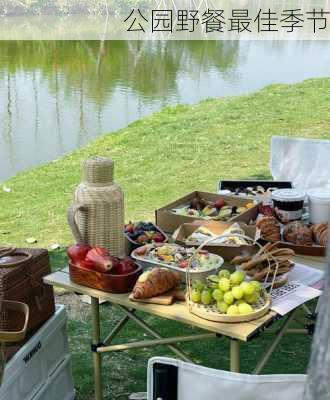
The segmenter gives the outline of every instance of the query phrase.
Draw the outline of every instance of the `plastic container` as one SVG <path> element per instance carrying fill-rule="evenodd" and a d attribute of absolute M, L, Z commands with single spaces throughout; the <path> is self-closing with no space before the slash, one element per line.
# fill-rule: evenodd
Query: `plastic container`
<path fill-rule="evenodd" d="M 306 196 L 306 192 L 293 189 L 282 189 L 272 192 L 272 198 L 276 215 L 280 222 L 285 223 L 289 223 L 289 222 L 302 219 L 303 212 L 304 202 Z"/>
<path fill-rule="evenodd" d="M 8 363 L 5 369 L 3 381 L 0 390 L 0 400 L 28 400 L 33 399 L 36 394 L 46 383 L 49 378 L 58 368 L 63 361 L 69 354 L 68 340 L 66 330 L 67 314 L 64 306 L 57 305 L 55 314 L 27 341 Z M 62 397 L 57 398 L 62 400 Z"/>
<path fill-rule="evenodd" d="M 40 390 L 35 396 L 32 400 L 74 400 L 75 394 L 71 369 L 71 361 L 69 355 L 64 358 L 62 362 L 54 372 L 47 380 Z"/>
<path fill-rule="evenodd" d="M 308 191 L 309 207 L 309 212 L 310 222 L 313 224 L 325 223 L 329 222 L 330 218 L 330 189 L 318 188 L 320 189 L 313 189 Z"/>

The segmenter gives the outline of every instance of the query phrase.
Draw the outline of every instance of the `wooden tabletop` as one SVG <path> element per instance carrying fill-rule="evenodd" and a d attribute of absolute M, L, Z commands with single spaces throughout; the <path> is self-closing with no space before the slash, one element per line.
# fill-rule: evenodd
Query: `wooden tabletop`
<path fill-rule="evenodd" d="M 247 341 L 257 333 L 262 328 L 268 325 L 277 318 L 281 317 L 276 313 L 271 311 L 261 318 L 247 323 L 238 323 L 234 324 L 213 322 L 205 320 L 190 314 L 184 302 L 177 302 L 169 306 L 150 304 L 139 303 L 130 301 L 127 294 L 116 294 L 108 293 L 72 283 L 69 276 L 68 267 L 62 270 L 51 274 L 45 277 L 44 280 L 47 284 L 63 288 L 71 292 L 74 292 L 107 301 L 115 305 L 117 304 L 132 309 L 138 310 L 164 318 L 181 322 L 189 325 L 194 326 L 232 338 Z M 305 257 L 296 257 L 296 261 L 319 269 L 323 269 L 325 264 L 326 258 Z"/>

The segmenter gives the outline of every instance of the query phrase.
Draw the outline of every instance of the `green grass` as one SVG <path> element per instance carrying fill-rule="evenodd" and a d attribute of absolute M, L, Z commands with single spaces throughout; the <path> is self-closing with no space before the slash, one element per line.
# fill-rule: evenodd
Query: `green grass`
<path fill-rule="evenodd" d="M 113 134 L 106 135 L 86 146 L 59 160 L 20 174 L 5 183 L 13 191 L 9 193 L 0 190 L 0 241 L 20 245 L 30 236 L 39 240 L 37 245 L 47 246 L 54 243 L 66 244 L 72 240 L 66 221 L 66 210 L 71 201 L 74 188 L 80 181 L 80 164 L 87 156 L 102 155 L 114 158 L 116 179 L 125 190 L 126 219 L 153 218 L 154 210 L 188 192 L 196 189 L 214 191 L 219 178 L 261 177 L 269 176 L 268 162 L 271 136 L 280 135 L 320 138 L 330 138 L 330 79 L 316 79 L 293 85 L 274 85 L 251 95 L 231 98 L 208 100 L 196 105 L 171 107 L 135 123 Z"/>
<path fill-rule="evenodd" d="M 225 99 L 208 100 L 194 106 L 179 106 L 165 109 L 114 134 L 104 136 L 82 149 L 78 150 L 62 159 L 21 174 L 9 180 L 5 185 L 13 190 L 9 193 L 0 192 L 0 241 L 20 245 L 30 236 L 38 239 L 37 246 L 48 246 L 55 243 L 67 244 L 72 240 L 66 221 L 66 210 L 71 201 L 73 190 L 80 180 L 80 162 L 89 156 L 96 155 L 110 156 L 116 162 L 116 179 L 125 190 L 126 213 L 127 219 L 153 218 L 154 209 L 192 190 L 205 190 L 214 191 L 218 180 L 222 178 L 269 177 L 268 165 L 271 135 L 282 135 L 330 139 L 330 79 L 316 79 L 293 85 L 274 85 L 252 95 Z M 110 398 L 109 382 L 114 396 L 134 391 L 145 390 L 147 360 L 154 355 L 171 355 L 164 347 L 139 351 L 123 352 L 104 357 L 104 376 L 107 398 Z M 83 321 L 71 319 L 69 323 L 69 333 L 73 362 L 74 377 L 79 399 L 86 400 L 92 399 L 92 375 L 91 358 L 88 350 L 90 343 L 90 322 L 87 316 Z M 264 370 L 265 373 L 305 373 L 309 356 L 310 337 L 293 335 L 285 337 Z M 205 365 L 228 370 L 228 343 L 224 338 L 206 342 L 185 344 L 181 347 Z M 258 337 L 250 343 L 242 345 L 242 373 L 251 371 L 257 359 L 275 336 L 271 334 Z M 199 330 L 147 315 L 147 320 L 164 336 L 191 333 Z M 113 326 L 120 317 L 120 313 L 114 313 L 107 304 L 102 309 L 102 324 L 105 330 Z M 122 333 L 123 340 L 143 337 L 140 329 L 130 322 Z M 65 263 L 64 251 L 51 252 L 52 269 L 57 269 Z"/>

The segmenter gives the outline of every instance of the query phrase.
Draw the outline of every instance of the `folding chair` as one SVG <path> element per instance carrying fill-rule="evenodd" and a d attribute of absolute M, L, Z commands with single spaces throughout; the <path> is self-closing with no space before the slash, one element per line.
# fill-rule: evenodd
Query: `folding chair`
<path fill-rule="evenodd" d="M 147 389 L 148 387 L 147 400 L 217 400 L 221 399 L 232 400 L 301 400 L 303 396 L 306 379 L 306 375 L 251 375 L 217 370 L 169 358 L 159 357 L 149 359 L 148 368 Z"/>

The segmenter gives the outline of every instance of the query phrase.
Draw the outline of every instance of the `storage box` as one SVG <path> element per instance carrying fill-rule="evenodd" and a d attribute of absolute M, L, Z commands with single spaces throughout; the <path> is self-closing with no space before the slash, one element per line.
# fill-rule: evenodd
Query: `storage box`
<path fill-rule="evenodd" d="M 48 379 L 55 371 L 69 353 L 68 342 L 66 330 L 67 316 L 66 311 L 64 306 L 57 306 L 55 314 L 34 334 L 14 356 L 5 367 L 4 377 L 2 385 L 0 389 L 0 400 L 30 400 L 38 392 Z"/>
<path fill-rule="evenodd" d="M 69 355 L 67 355 L 62 362 L 58 367 L 54 373 L 49 377 L 43 386 L 39 391 L 33 398 L 32 400 L 74 400 L 75 394 L 71 369 L 71 360 Z"/>
<path fill-rule="evenodd" d="M 0 268 L 0 300 L 11 300 L 26 303 L 29 307 L 30 315 L 27 332 L 37 328 L 53 315 L 55 308 L 53 289 L 51 286 L 44 284 L 43 277 L 50 273 L 48 251 L 44 249 L 20 249 L 32 254 L 32 258 L 21 264 L 16 266 L 5 268 Z"/>
<path fill-rule="evenodd" d="M 186 239 L 200 226 L 205 226 L 215 233 L 221 235 L 226 229 L 230 227 L 233 223 L 212 222 L 201 222 L 197 221 L 190 224 L 183 224 L 173 233 L 172 238 L 177 244 L 184 245 L 188 247 L 197 247 L 197 245 L 186 245 Z M 234 257 L 243 253 L 253 254 L 257 251 L 257 247 L 251 243 L 250 245 L 235 246 L 223 244 L 214 244 L 210 244 L 203 247 L 203 248 L 211 253 L 219 255 L 228 261 L 232 260 Z M 238 222 L 249 238 L 256 239 L 256 226 L 249 226 L 242 222 Z"/>
<path fill-rule="evenodd" d="M 265 189 L 274 188 L 281 189 L 292 188 L 292 182 L 288 181 L 282 181 L 260 180 L 223 180 L 219 182 L 218 187 L 219 192 L 224 191 L 228 191 L 230 192 L 226 195 L 233 196 L 243 198 L 253 199 L 261 197 L 259 195 L 253 196 L 255 195 L 241 194 L 235 194 L 236 190 L 241 189 L 245 189 L 251 187 L 261 186 Z"/>
<path fill-rule="evenodd" d="M 232 196 L 222 196 L 217 194 L 205 192 L 195 191 L 155 211 L 156 225 L 160 227 L 164 232 L 171 233 L 181 225 L 185 223 L 190 223 L 196 220 L 205 221 L 204 219 L 193 216 L 188 216 L 178 215 L 172 212 L 173 209 L 187 204 L 195 198 L 202 198 L 208 201 L 212 201 L 214 202 L 219 199 L 223 199 L 229 205 L 240 207 L 245 206 L 252 201 Z M 241 221 L 248 223 L 255 214 L 258 208 L 256 204 L 255 206 L 243 213 L 230 219 L 228 222 Z"/>

